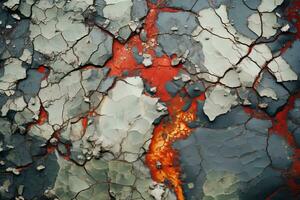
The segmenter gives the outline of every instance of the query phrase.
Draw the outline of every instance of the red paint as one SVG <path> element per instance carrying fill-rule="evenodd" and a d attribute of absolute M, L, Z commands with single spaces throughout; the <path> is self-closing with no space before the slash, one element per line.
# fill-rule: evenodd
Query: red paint
<path fill-rule="evenodd" d="M 56 150 L 56 146 L 48 145 L 47 148 L 47 154 L 51 154 L 52 153 Z"/>
<path fill-rule="evenodd" d="M 290 22 L 296 27 L 297 31 L 295 35 L 296 39 L 300 39 L 300 13 L 299 15 L 300 7 L 300 2 L 299 0 L 295 0 L 291 2 L 291 6 L 290 4 L 285 12 L 285 16 L 288 20 Z"/>
<path fill-rule="evenodd" d="M 89 118 L 85 117 L 83 119 L 82 117 L 82 121 L 81 119 L 83 129 L 86 129 L 88 124 L 88 119 Z"/>
<path fill-rule="evenodd" d="M 38 72 L 41 73 L 45 73 L 46 72 L 46 68 L 43 66 L 39 66 L 37 69 Z"/>
<path fill-rule="evenodd" d="M 37 69 L 38 72 L 45 75 L 44 76 L 42 79 L 42 80 L 46 80 L 47 79 L 49 74 L 46 67 L 44 66 L 39 66 Z"/>
<path fill-rule="evenodd" d="M 265 200 L 272 200 L 277 194 L 278 193 L 284 188 L 280 188 L 278 189 L 266 198 Z"/>
<path fill-rule="evenodd" d="M 181 66 L 175 68 L 171 66 L 171 59 L 165 55 L 161 57 L 156 57 L 153 47 L 148 46 L 143 49 L 148 53 L 152 55 L 152 64 L 150 67 L 146 68 L 142 65 L 137 64 L 132 52 L 132 47 L 137 47 L 138 49 L 143 48 L 142 42 L 138 36 L 133 36 L 127 44 L 122 44 L 117 41 L 114 42 L 113 49 L 113 58 L 106 65 L 111 68 L 110 75 L 122 76 L 125 71 L 129 72 L 129 76 L 134 76 L 139 75 L 148 83 L 153 87 L 157 87 L 157 91 L 156 95 L 162 99 L 164 102 L 171 98 L 165 89 L 165 84 L 178 74 L 178 72 Z"/>
<path fill-rule="evenodd" d="M 159 58 L 153 62 L 153 65 L 155 65 L 155 68 L 151 68 L 142 70 L 141 75 L 142 78 L 148 83 L 152 86 L 158 87 L 157 88 L 156 96 L 161 97 L 159 98 L 163 101 L 167 101 L 171 99 L 171 97 L 167 91 L 165 87 L 166 83 L 171 80 L 172 80 L 172 78 L 178 74 L 178 69 L 174 68 L 169 65 L 170 66 L 163 66 L 163 65 L 166 60 L 167 56 L 163 56 L 165 57 Z M 167 60 L 168 62 L 171 60 Z"/>
<path fill-rule="evenodd" d="M 115 40 L 113 46 L 113 57 L 108 61 L 106 65 L 111 68 L 110 75 L 122 76 L 125 71 L 129 72 L 129 76 L 134 76 L 139 75 L 148 83 L 153 87 L 157 87 L 157 91 L 156 95 L 162 99 L 160 100 L 166 101 L 171 98 L 165 89 L 165 84 L 178 74 L 178 72 L 182 66 L 182 65 L 175 67 L 171 67 L 171 58 L 166 55 L 161 57 L 157 57 L 155 53 L 155 48 L 157 45 L 157 36 L 158 30 L 156 24 L 157 17 L 160 12 L 177 12 L 177 10 L 164 8 L 158 8 L 156 4 L 147 3 L 149 8 L 150 8 L 149 12 L 145 20 L 145 24 L 144 28 L 147 33 L 148 42 L 142 42 L 138 35 L 132 37 L 124 44 L 120 43 L 119 41 Z M 142 65 L 137 64 L 132 51 L 133 48 L 137 48 L 140 54 L 145 53 L 152 55 L 152 64 L 150 67 L 146 68 Z"/>
<path fill-rule="evenodd" d="M 293 24 L 296 29 L 297 30 L 295 34 L 292 35 L 296 36 L 290 41 L 287 41 L 286 44 L 285 43 L 282 49 L 281 47 L 281 54 L 282 54 L 288 50 L 293 44 L 294 41 L 300 39 L 300 2 L 299 0 L 292 0 L 290 4 L 285 11 L 284 17 L 292 24 Z"/>
<path fill-rule="evenodd" d="M 276 115 L 272 120 L 274 126 L 270 129 L 270 133 L 277 134 L 285 138 L 289 145 L 294 148 L 293 164 L 289 170 L 286 174 L 288 178 L 287 183 L 290 189 L 294 192 L 295 196 L 300 195 L 300 185 L 295 182 L 296 178 L 300 179 L 300 149 L 296 147 L 296 143 L 292 135 L 288 130 L 287 119 L 288 112 L 294 108 L 294 103 L 297 98 L 300 98 L 300 93 L 296 94 L 291 97 L 288 102 L 282 110 L 276 114 Z M 294 41 L 300 39 L 300 0 L 293 0 L 285 12 L 285 16 L 287 20 L 295 26 L 297 30 L 294 40 L 287 42 L 281 50 L 282 54 L 292 46 Z"/>
<path fill-rule="evenodd" d="M 40 108 L 39 115 L 37 120 L 33 122 L 28 124 L 27 129 L 31 129 L 33 127 L 31 126 L 38 125 L 43 125 L 48 119 L 48 114 L 47 112 L 41 104 Z"/>
<path fill-rule="evenodd" d="M 129 71 L 138 70 L 138 69 L 144 67 L 142 66 L 138 66 L 135 60 L 131 49 L 137 45 L 140 45 L 140 41 L 139 36 L 134 36 L 125 44 L 123 44 L 116 40 L 114 40 L 113 47 L 113 57 L 108 61 L 106 65 L 111 68 L 110 75 L 122 76 L 123 72 L 127 70 Z"/>
<path fill-rule="evenodd" d="M 292 47 L 293 41 L 290 41 L 286 42 L 280 50 L 281 55 L 287 51 L 288 49 Z"/>
<path fill-rule="evenodd" d="M 254 118 L 260 119 L 271 120 L 271 119 L 264 111 L 260 110 L 256 110 L 249 107 L 244 107 L 244 111 L 248 114 Z"/>
<path fill-rule="evenodd" d="M 45 110 L 43 106 L 41 106 L 40 109 L 39 117 L 36 123 L 36 124 L 41 125 L 43 125 L 48 119 L 48 114 L 46 110 Z"/>
<path fill-rule="evenodd" d="M 296 178 L 300 179 L 300 149 L 296 147 L 296 143 L 293 136 L 292 135 L 288 130 L 287 120 L 288 112 L 294 108 L 294 103 L 297 98 L 300 98 L 300 93 L 299 93 L 289 98 L 288 102 L 285 106 L 282 111 L 278 112 L 278 113 L 272 121 L 274 126 L 270 129 L 270 133 L 278 134 L 279 135 L 286 139 L 286 140 L 290 146 L 294 148 L 293 164 L 287 173 L 287 179 L 288 177 L 287 183 L 289 187 L 295 194 L 296 195 L 300 195 L 300 185 L 295 182 Z"/>
<path fill-rule="evenodd" d="M 288 130 L 287 119 L 288 112 L 293 109 L 296 96 L 291 96 L 288 102 L 282 110 L 276 114 L 277 115 L 273 118 L 272 119 L 273 126 L 272 127 L 269 131 L 272 133 L 277 134 L 281 136 L 286 139 L 286 140 L 290 145 L 294 146 L 295 144 L 294 138 L 293 138 L 292 134 L 290 134 Z"/>
<path fill-rule="evenodd" d="M 71 157 L 71 145 L 69 144 L 64 144 L 66 149 L 67 149 L 67 154 L 66 155 L 62 155 L 64 159 L 70 161 L 71 160 L 70 155 Z"/>
<path fill-rule="evenodd" d="M 280 111 L 273 117 L 268 116 L 267 114 L 262 111 L 253 110 L 253 109 L 246 107 L 245 106 L 244 111 L 250 115 L 255 118 L 262 119 L 271 120 L 272 122 L 272 126 L 269 130 L 269 134 L 275 134 L 280 136 L 286 140 L 288 144 L 289 145 L 293 148 L 294 152 L 293 158 L 293 163 L 291 167 L 285 174 L 287 178 L 287 184 L 291 190 L 296 194 L 294 195 L 300 195 L 300 185 L 295 182 L 295 178 L 300 178 L 300 149 L 298 148 L 297 148 L 295 140 L 292 134 L 289 132 L 287 122 L 288 113 L 294 108 L 294 103 L 297 98 L 300 98 L 300 93 L 297 94 L 290 97 L 287 103 L 281 111 Z M 267 199 L 271 199 L 272 195 L 267 198 Z M 275 192 L 273 195 L 277 194 Z"/>

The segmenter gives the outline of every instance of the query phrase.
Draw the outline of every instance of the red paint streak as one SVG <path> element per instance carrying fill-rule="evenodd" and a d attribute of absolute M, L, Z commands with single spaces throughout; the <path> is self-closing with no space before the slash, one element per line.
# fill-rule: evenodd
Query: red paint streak
<path fill-rule="evenodd" d="M 40 109 L 39 115 L 37 120 L 33 122 L 28 124 L 27 129 L 29 130 L 35 125 L 43 125 L 48 119 L 48 114 L 47 112 L 41 104 Z"/>
<path fill-rule="evenodd" d="M 291 22 L 296 27 L 297 31 L 295 35 L 296 37 L 296 39 L 300 39 L 300 13 L 299 15 L 300 7 L 300 2 L 299 0 L 295 0 L 291 2 L 291 3 L 288 7 L 285 13 L 286 17 L 290 23 Z"/>
<path fill-rule="evenodd" d="M 46 72 L 46 68 L 43 66 L 39 66 L 41 67 L 38 67 L 37 71 L 40 73 L 45 73 Z"/>
<path fill-rule="evenodd" d="M 291 46 L 292 48 L 293 41 L 289 41 L 287 42 L 286 42 L 280 50 L 281 55 L 282 54 L 286 52 Z"/>
<path fill-rule="evenodd" d="M 264 112 L 260 110 L 255 110 L 249 107 L 244 107 L 244 111 L 248 114 L 254 118 L 261 119 L 270 120 L 271 118 Z"/>
<path fill-rule="evenodd" d="M 143 48 L 142 42 L 138 36 L 133 36 L 128 43 L 122 44 L 117 41 L 114 42 L 113 49 L 113 57 L 107 64 L 107 66 L 111 67 L 110 75 L 122 76 L 125 70 L 129 73 L 129 76 L 134 76 L 138 75 L 142 77 L 146 82 L 153 86 L 157 87 L 157 96 L 161 97 L 162 101 L 166 101 L 170 99 L 169 95 L 165 89 L 165 83 L 171 80 L 175 76 L 176 76 L 178 72 L 180 67 L 176 68 L 171 66 L 171 59 L 165 55 L 161 57 L 156 57 L 154 50 L 150 49 L 153 47 L 148 46 L 144 48 L 144 51 L 152 56 L 152 65 L 148 68 L 146 68 L 142 65 L 138 65 L 133 55 L 132 50 L 133 47 L 137 47 L 138 49 Z"/>
<path fill-rule="evenodd" d="M 46 110 L 45 110 L 43 106 L 41 106 L 40 109 L 39 117 L 36 123 L 36 124 L 41 125 L 43 125 L 48 119 L 48 114 Z"/>
<path fill-rule="evenodd" d="M 288 112 L 293 109 L 294 103 L 294 102 L 296 98 L 295 96 L 292 96 L 289 100 L 288 102 L 282 110 L 276 114 L 277 115 L 273 118 L 272 119 L 273 126 L 271 127 L 269 131 L 272 133 L 279 135 L 286 139 L 286 140 L 289 144 L 290 145 L 294 146 L 295 144 L 294 138 L 293 138 L 292 134 L 290 134 L 288 130 L 287 119 Z"/>
<path fill-rule="evenodd" d="M 46 80 L 48 77 L 49 73 L 47 73 L 47 68 L 44 66 L 39 66 L 37 69 L 38 72 L 45 75 L 44 76 L 42 79 L 42 80 Z"/>
<path fill-rule="evenodd" d="M 288 130 L 287 119 L 288 112 L 294 108 L 294 103 L 297 98 L 300 98 L 300 92 L 290 98 L 288 102 L 283 109 L 283 110 L 278 113 L 272 121 L 273 122 L 273 126 L 270 130 L 271 133 L 277 134 L 285 138 L 289 145 L 294 148 L 293 163 L 287 174 L 288 179 L 287 183 L 289 187 L 294 193 L 296 195 L 300 195 L 300 185 L 295 182 L 296 178 L 300 179 L 300 148 L 297 148 L 295 141 L 292 135 Z M 285 12 L 285 16 L 289 22 L 293 24 L 297 30 L 295 34 L 295 39 L 300 39 L 300 0 L 293 0 Z M 283 53 L 289 48 L 293 45 L 294 40 L 287 42 L 282 49 L 280 53 Z"/>
<path fill-rule="evenodd" d="M 142 42 L 138 35 L 132 37 L 124 44 L 120 43 L 119 41 L 115 40 L 113 46 L 113 57 L 108 61 L 106 65 L 111 68 L 110 75 L 123 76 L 123 73 L 127 71 L 129 76 L 134 76 L 138 75 L 142 77 L 147 83 L 154 87 L 157 87 L 157 91 L 156 95 L 161 98 L 162 101 L 167 101 L 171 98 L 165 89 L 165 84 L 178 74 L 178 72 L 182 65 L 175 67 L 171 67 L 171 58 L 166 55 L 161 57 L 157 57 L 155 53 L 155 47 L 157 47 L 157 36 L 158 30 L 156 26 L 156 22 L 159 12 L 177 12 L 177 10 L 166 8 L 158 8 L 157 5 L 148 3 L 148 7 L 150 8 L 149 12 L 145 20 L 145 24 L 144 28 L 147 33 L 147 42 Z M 140 54 L 146 53 L 152 55 L 152 65 L 146 69 L 143 65 L 137 63 L 134 57 L 132 50 L 133 48 L 137 48 Z"/>
<path fill-rule="evenodd" d="M 33 125 L 39 126 L 43 125 L 47 120 L 48 122 L 48 114 L 44 107 L 41 104 L 39 116 L 37 121 L 33 123 L 32 123 L 28 126 L 29 130 Z M 57 145 L 47 144 L 46 150 L 48 155 L 49 154 L 54 153 L 54 152 L 57 148 Z M 70 160 L 70 151 L 71 145 L 69 144 L 64 144 L 67 150 L 67 154 L 65 155 L 60 155 L 66 160 Z M 58 142 L 60 137 L 60 132 L 56 131 L 57 132 L 54 132 L 51 138 L 53 138 L 57 139 Z M 85 132 L 87 125 L 87 118 L 83 118 L 82 120 L 82 124 Z"/>
<path fill-rule="evenodd" d="M 140 41 L 139 36 L 134 36 L 125 44 L 123 44 L 116 40 L 114 40 L 113 47 L 113 57 L 105 64 L 111 68 L 110 74 L 112 75 L 121 76 L 123 72 L 127 70 L 130 71 L 137 70 L 138 66 L 135 60 L 131 49 L 137 45 L 140 45 Z"/>
<path fill-rule="evenodd" d="M 70 161 L 71 160 L 70 155 L 71 157 L 71 150 L 70 152 L 71 146 L 72 145 L 68 143 L 64 144 L 62 142 L 62 146 L 63 144 L 67 150 L 67 153 L 66 154 L 62 154 L 58 149 L 58 145 L 56 145 L 59 143 L 60 139 L 60 133 L 61 132 L 58 131 L 54 132 L 51 138 L 51 139 L 54 138 L 57 140 L 57 144 L 51 144 L 49 143 L 47 146 L 47 154 L 51 154 L 55 152 L 56 149 L 57 151 L 63 159 Z"/>
<path fill-rule="evenodd" d="M 287 119 L 289 111 L 291 111 L 294 107 L 295 100 L 300 97 L 300 93 L 297 94 L 290 97 L 287 103 L 282 110 L 277 113 L 274 117 L 270 117 L 261 111 L 254 110 L 250 108 L 244 108 L 245 112 L 255 118 L 271 120 L 272 122 L 272 126 L 269 130 L 269 134 L 275 134 L 280 136 L 286 140 L 288 144 L 289 145 L 293 148 L 294 152 L 293 158 L 293 163 L 291 167 L 286 173 L 287 180 L 287 184 L 291 190 L 292 190 L 295 195 L 300 195 L 300 185 L 295 182 L 296 178 L 300 178 L 300 148 L 297 148 L 295 140 L 292 134 L 289 132 L 287 123 Z M 271 199 L 272 195 L 267 198 L 267 199 Z M 275 192 L 273 195 L 277 194 Z"/>
<path fill-rule="evenodd" d="M 152 4 L 148 2 L 149 12 L 145 20 L 145 29 L 148 39 L 146 42 L 142 42 L 138 35 L 133 36 L 124 45 L 115 39 L 113 46 L 113 57 L 105 64 L 111 68 L 110 75 L 123 76 L 127 70 L 129 76 L 134 76 L 139 75 L 148 83 L 152 86 L 157 88 L 156 96 L 167 103 L 170 120 L 162 122 L 155 128 L 146 158 L 146 163 L 150 169 L 152 177 L 155 181 L 166 183 L 176 191 L 177 199 L 184 200 L 180 177 L 180 167 L 178 161 L 178 153 L 172 148 L 172 144 L 177 140 L 186 138 L 190 135 L 191 129 L 187 126 L 187 122 L 194 120 L 196 117 L 196 99 L 193 99 L 192 107 L 185 113 L 181 109 L 185 103 L 181 97 L 171 98 L 165 88 L 165 84 L 173 78 L 178 72 L 182 66 L 180 63 L 177 67 L 171 67 L 171 58 L 166 55 L 158 58 L 155 53 L 155 47 L 157 47 L 157 41 L 158 29 L 156 25 L 157 16 L 161 12 L 177 12 L 180 10 L 168 8 L 159 8 L 164 1 L 160 1 L 156 4 Z M 273 133 L 280 135 L 286 139 L 291 146 L 295 147 L 295 142 L 289 131 L 286 123 L 288 111 L 292 109 L 296 97 L 292 97 L 282 111 L 280 112 L 272 119 L 265 114 L 262 112 L 257 112 L 245 107 L 245 111 L 254 117 L 262 119 L 271 119 L 273 123 L 273 127 L 269 131 Z M 294 162 L 290 172 L 290 177 L 287 184 L 295 191 L 300 191 L 300 186 L 295 183 L 293 176 L 300 176 L 300 150 L 296 148 Z M 300 21 L 298 12 L 300 8 L 300 1 L 294 1 L 292 6 L 288 8 L 286 16 L 290 21 L 295 20 L 294 23 L 298 31 L 295 38 L 300 39 Z M 137 63 L 133 54 L 133 48 L 137 48 L 140 54 L 146 53 L 152 56 L 152 64 L 148 69 Z M 42 106 L 37 124 L 42 125 L 48 118 L 48 114 Z M 84 133 L 88 125 L 88 118 L 84 117 L 81 121 Z M 52 153 L 56 148 L 56 146 L 49 145 L 47 149 L 48 153 Z M 70 160 L 70 145 L 66 144 L 69 154 L 64 156 L 65 159 Z M 43 66 L 39 66 L 38 72 L 45 73 L 47 69 Z M 284 51 L 291 46 L 292 42 L 286 44 L 282 51 Z M 59 139 L 59 133 L 54 133 L 53 137 Z M 205 100 L 205 96 L 203 93 L 198 99 Z M 88 69 L 94 66 L 86 66 L 81 69 Z M 252 46 L 248 50 L 249 55 L 252 50 Z M 157 167 L 159 162 L 162 167 Z"/>
<path fill-rule="evenodd" d="M 70 161 L 71 160 L 70 156 L 71 158 L 71 144 L 64 144 L 66 149 L 67 149 L 67 154 L 63 155 L 62 155 L 64 159 Z"/>
<path fill-rule="evenodd" d="M 56 150 L 56 146 L 48 145 L 47 148 L 47 154 L 51 154 L 52 153 Z"/>
<path fill-rule="evenodd" d="M 285 106 L 282 111 L 278 112 L 278 113 L 272 121 L 274 126 L 270 129 L 270 133 L 278 134 L 279 135 L 286 139 L 286 140 L 290 146 L 294 148 L 293 163 L 287 174 L 288 179 L 287 183 L 289 187 L 295 194 L 296 195 L 300 195 L 300 185 L 296 183 L 295 179 L 300 177 L 300 149 L 296 147 L 296 143 L 293 136 L 292 135 L 288 130 L 287 120 L 288 112 L 294 108 L 294 103 L 297 98 L 300 98 L 300 93 L 297 94 L 293 96 L 291 96 L 288 102 Z"/>
<path fill-rule="evenodd" d="M 271 200 L 284 188 L 280 188 L 275 191 L 264 200 Z"/>
<path fill-rule="evenodd" d="M 163 101 L 167 101 L 171 99 L 171 97 L 165 88 L 166 83 L 171 80 L 172 80 L 172 78 L 178 74 L 179 69 L 171 67 L 169 58 L 168 60 L 167 60 L 167 56 L 164 56 L 164 57 L 156 59 L 152 64 L 157 66 L 154 68 L 150 68 L 146 70 L 142 70 L 141 75 L 142 78 L 151 85 L 157 87 L 157 90 L 156 95 Z M 166 60 L 168 63 L 168 66 L 163 66 L 163 64 L 166 64 Z"/>
<path fill-rule="evenodd" d="M 294 35 L 295 37 L 291 40 L 286 42 L 280 50 L 281 54 L 285 53 L 292 45 L 295 40 L 300 39 L 300 2 L 299 0 L 293 0 L 287 8 L 286 7 L 285 13 L 284 15 L 287 20 L 295 27 L 297 31 Z"/>
<path fill-rule="evenodd" d="M 82 117 L 81 124 L 82 122 L 83 132 L 83 136 L 85 134 L 88 124 L 88 117 L 84 117 L 83 119 Z"/>
<path fill-rule="evenodd" d="M 199 97 L 197 97 L 197 100 L 201 101 L 205 101 L 206 100 L 206 96 L 205 93 L 202 93 L 202 95 L 201 93 Z"/>

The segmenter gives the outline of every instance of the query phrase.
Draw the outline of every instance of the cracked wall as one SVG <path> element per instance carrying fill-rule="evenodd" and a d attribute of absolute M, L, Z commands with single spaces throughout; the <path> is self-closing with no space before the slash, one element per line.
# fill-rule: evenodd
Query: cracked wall
<path fill-rule="evenodd" d="M 251 1 L 223 0 L 71 0 L 5 0 L 0 3 L 0 199 L 57 199 L 61 200 L 114 199 L 192 200 L 197 199 L 298 199 L 300 194 L 300 152 L 299 91 L 300 5 L 297 0 L 255 0 Z"/>

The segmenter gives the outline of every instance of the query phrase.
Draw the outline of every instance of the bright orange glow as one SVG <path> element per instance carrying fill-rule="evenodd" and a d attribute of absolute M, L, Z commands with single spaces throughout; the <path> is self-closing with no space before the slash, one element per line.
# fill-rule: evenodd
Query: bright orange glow
<path fill-rule="evenodd" d="M 196 102 L 194 102 L 190 109 L 186 112 L 182 112 L 181 108 L 184 104 L 184 100 L 180 97 L 176 97 L 170 102 L 169 109 L 170 116 L 171 120 L 167 122 L 163 122 L 155 128 L 149 149 L 149 150 L 146 156 L 146 163 L 149 167 L 152 175 L 152 177 L 155 181 L 165 183 L 169 183 L 169 186 L 173 188 L 177 196 L 177 200 L 183 200 L 184 198 L 182 189 L 181 185 L 180 174 L 180 167 L 178 161 L 178 154 L 175 149 L 172 148 L 172 144 L 179 139 L 183 139 L 189 136 L 192 130 L 187 126 L 187 122 L 193 121 L 196 117 L 195 113 L 196 106 Z"/>
<path fill-rule="evenodd" d="M 182 66 L 181 64 L 176 67 L 171 66 L 171 58 L 165 54 L 161 57 L 157 57 L 155 53 L 155 48 L 157 45 L 157 36 L 158 30 L 156 26 L 156 22 L 159 12 L 178 12 L 174 9 L 164 8 L 157 8 L 160 3 L 154 4 L 148 3 L 149 12 L 145 20 L 145 24 L 144 28 L 147 34 L 147 42 L 142 42 L 138 35 L 131 37 L 125 44 L 121 44 L 119 41 L 115 40 L 113 46 L 113 56 L 105 65 L 111 68 L 110 75 L 123 76 L 124 71 L 128 73 L 124 76 L 141 76 L 146 83 L 156 88 L 157 91 L 155 95 L 163 101 L 167 103 L 170 118 L 169 122 L 163 122 L 155 128 L 149 149 L 149 151 L 146 155 L 146 163 L 150 169 L 153 180 L 162 183 L 168 183 L 167 185 L 173 189 L 177 196 L 177 200 L 184 200 L 180 177 L 180 168 L 178 162 L 178 153 L 172 148 L 172 144 L 179 139 L 186 138 L 191 132 L 190 128 L 187 126 L 186 122 L 195 120 L 196 99 L 189 111 L 186 112 L 180 111 L 185 102 L 181 97 L 172 98 L 166 90 L 165 86 L 167 82 L 173 79 L 173 77 L 177 75 Z M 137 48 L 139 53 L 146 53 L 152 55 L 152 65 L 146 69 L 143 65 L 137 63 L 133 54 L 133 48 Z M 163 167 L 159 170 L 156 166 L 159 161 Z M 206 96 L 202 95 L 197 100 L 204 100 Z"/>

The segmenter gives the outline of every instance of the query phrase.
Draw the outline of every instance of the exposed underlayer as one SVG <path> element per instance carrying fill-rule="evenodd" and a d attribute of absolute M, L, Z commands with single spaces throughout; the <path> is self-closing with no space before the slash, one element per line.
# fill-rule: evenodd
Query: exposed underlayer
<path fill-rule="evenodd" d="M 296 0 L 253 0 L 249 1 L 223 0 L 74 0 L 4 0 L 0 4 L 0 199 L 14 199 L 105 200 L 110 199 L 123 200 L 174 200 L 269 199 L 300 199 L 300 95 L 299 90 L 300 60 L 298 54 L 300 47 L 300 2 Z"/>

